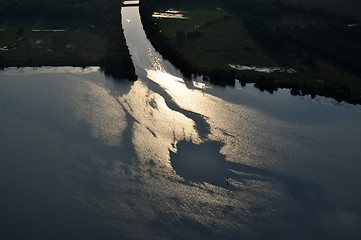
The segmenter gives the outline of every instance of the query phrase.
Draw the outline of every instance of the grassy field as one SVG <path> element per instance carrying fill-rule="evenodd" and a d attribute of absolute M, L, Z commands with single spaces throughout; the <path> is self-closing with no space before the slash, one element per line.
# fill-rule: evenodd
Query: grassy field
<path fill-rule="evenodd" d="M 40 22 L 31 22 L 31 24 L 23 25 L 24 22 L 17 20 L 11 20 L 0 24 L 0 55 L 3 59 L 2 66 L 40 66 L 44 65 L 51 66 L 61 66 L 65 65 L 74 66 L 80 66 L 99 65 L 101 58 L 104 58 L 106 51 L 107 43 L 106 39 L 102 37 L 94 31 L 93 27 L 89 26 L 72 24 L 80 28 L 68 28 L 60 27 L 65 23 L 52 24 L 46 25 Z M 23 28 L 22 34 L 19 35 L 20 28 Z M 55 29 L 60 31 L 50 31 Z"/>
<path fill-rule="evenodd" d="M 158 20 L 162 33 L 170 38 L 174 44 L 178 46 L 181 51 L 191 62 L 195 66 L 201 70 L 224 69 L 229 68 L 229 64 L 247 65 L 261 65 L 274 67 L 279 65 L 267 56 L 259 46 L 253 41 L 244 28 L 242 22 L 239 18 L 233 17 L 229 12 L 215 4 L 208 4 L 208 8 L 198 8 L 189 3 L 179 6 L 183 14 L 189 19 L 166 19 L 162 18 Z M 181 42 L 177 38 L 177 31 L 189 32 L 193 30 L 197 30 L 201 33 L 200 37 L 192 39 L 188 38 Z M 168 10 L 167 6 L 163 6 L 160 12 Z"/>
<path fill-rule="evenodd" d="M 230 69 L 229 64 L 264 67 L 284 67 L 290 66 L 297 71 L 291 74 L 286 72 L 277 72 L 267 73 L 267 76 L 271 77 L 282 86 L 291 86 L 295 83 L 302 84 L 318 89 L 322 93 L 325 86 L 336 87 L 343 85 L 348 86 L 354 96 L 361 96 L 361 79 L 358 74 L 334 64 L 320 56 L 303 48 L 303 54 L 307 56 L 312 54 L 314 58 L 314 63 L 306 65 L 302 62 L 291 56 L 282 60 L 275 52 L 268 51 L 257 43 L 251 36 L 243 25 L 242 16 L 235 14 L 232 10 L 222 5 L 219 1 L 206 2 L 198 1 L 194 2 L 162 3 L 156 6 L 158 12 L 163 12 L 178 11 L 187 19 L 160 18 L 154 19 L 160 27 L 161 33 L 169 38 L 173 44 L 184 56 L 194 66 L 202 72 L 206 72 L 216 69 Z M 291 14 L 284 12 L 281 18 L 275 18 L 265 22 L 269 28 L 292 28 L 297 27 L 301 29 L 311 24 L 324 24 L 325 19 L 314 16 L 311 18 L 298 14 Z M 239 79 L 243 75 L 257 78 L 264 73 L 249 71 L 236 71 L 236 75 Z M 186 33 L 197 32 L 196 36 L 191 37 Z"/>

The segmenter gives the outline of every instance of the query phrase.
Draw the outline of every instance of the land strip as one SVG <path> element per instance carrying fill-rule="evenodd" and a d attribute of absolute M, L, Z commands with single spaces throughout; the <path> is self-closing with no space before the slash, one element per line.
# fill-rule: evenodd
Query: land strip
<path fill-rule="evenodd" d="M 30 1 L 26 0 L 19 3 L 8 0 L 0 0 L 0 12 L 1 16 L 0 23 L 0 68 L 15 66 L 15 67 L 28 66 L 100 66 L 106 74 L 118 78 L 125 78 L 136 80 L 136 75 L 120 22 L 120 11 L 121 1 L 109 0 L 92 0 L 88 1 L 78 0 L 73 1 L 69 0 L 62 1 L 58 0 L 36 0 Z"/>
<path fill-rule="evenodd" d="M 156 48 L 166 58 L 183 71 L 186 75 L 201 74 L 209 76 L 212 81 L 218 84 L 233 84 L 236 77 L 243 85 L 247 82 L 255 83 L 260 90 L 275 91 L 279 87 L 291 89 L 291 93 L 295 95 L 321 95 L 352 103 L 361 103 L 361 63 L 360 58 L 361 48 L 359 39 L 361 35 L 359 27 L 349 27 L 348 24 L 356 20 L 350 16 L 344 15 L 336 15 L 317 8 L 309 9 L 304 7 L 288 5 L 284 3 L 260 0 L 256 1 L 195 1 L 171 1 L 150 0 L 142 1 L 140 7 L 143 24 L 148 37 Z M 179 17 L 169 17 L 170 13 Z"/>

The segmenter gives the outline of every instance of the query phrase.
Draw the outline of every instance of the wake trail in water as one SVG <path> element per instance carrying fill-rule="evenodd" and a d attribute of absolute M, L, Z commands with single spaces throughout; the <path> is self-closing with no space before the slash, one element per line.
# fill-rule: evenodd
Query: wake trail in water
<path fill-rule="evenodd" d="M 179 105 L 169 93 L 157 83 L 146 77 L 145 78 L 144 73 L 136 72 L 140 76 L 144 76 L 142 79 L 146 80 L 144 82 L 150 90 L 160 95 L 165 101 L 168 107 L 172 110 L 180 113 L 188 118 L 192 119 L 195 124 L 195 129 L 202 140 L 207 140 L 209 135 L 211 134 L 211 129 L 210 125 L 207 120 L 207 118 L 203 115 L 183 108 L 179 106 Z"/>

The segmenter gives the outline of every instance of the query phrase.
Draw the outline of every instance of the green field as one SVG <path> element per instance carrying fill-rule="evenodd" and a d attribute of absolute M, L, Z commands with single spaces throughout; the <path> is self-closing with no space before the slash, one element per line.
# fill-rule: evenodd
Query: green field
<path fill-rule="evenodd" d="M 224 5 L 219 1 L 197 1 L 195 2 L 159 3 L 153 7 L 155 12 L 180 14 L 184 19 L 168 17 L 154 17 L 153 21 L 160 27 L 161 34 L 166 36 L 177 50 L 200 72 L 209 72 L 216 69 L 223 70 L 230 70 L 230 64 L 245 66 L 253 66 L 267 68 L 279 67 L 283 71 L 276 71 L 269 73 L 263 73 L 250 70 L 233 70 L 238 79 L 246 77 L 251 83 L 254 79 L 258 79 L 263 75 L 271 78 L 276 85 L 289 88 L 305 86 L 309 89 L 315 89 L 318 94 L 329 96 L 335 96 L 346 89 L 341 95 L 348 91 L 356 99 L 361 99 L 361 77 L 356 71 L 345 67 L 314 51 L 286 42 L 288 46 L 280 47 L 279 51 L 266 46 L 268 39 L 264 38 L 261 42 L 244 27 L 244 15 Z M 328 26 L 331 20 L 318 16 L 294 12 L 290 13 L 282 10 L 279 17 L 269 18 L 264 18 L 265 27 L 269 29 L 284 29 L 289 33 L 304 29 L 310 26 Z M 305 59 L 309 56 L 313 59 L 308 64 Z M 292 73 L 283 70 L 292 68 Z M 352 42 L 357 49 L 359 44 Z M 341 39 L 343 39 L 343 35 L 336 35 Z M 287 48 L 287 52 L 281 50 Z M 350 40 L 345 38 L 345 42 Z"/>
<path fill-rule="evenodd" d="M 40 66 L 44 65 L 51 66 L 61 66 L 65 65 L 74 66 L 82 66 L 99 65 L 101 59 L 105 56 L 107 45 L 107 40 L 96 33 L 93 26 L 86 28 L 83 26 L 77 29 L 73 28 L 64 28 L 59 25 L 54 28 L 47 28 L 53 26 L 45 26 L 38 23 L 34 23 L 20 27 L 21 22 L 17 23 L 13 21 L 0 23 L 0 55 L 2 58 L 2 65 L 6 67 L 11 66 Z M 21 36 L 18 35 L 21 28 L 23 29 Z M 51 31 L 53 30 L 61 30 L 59 31 Z"/>
<path fill-rule="evenodd" d="M 212 6 L 208 5 L 208 8 L 191 8 L 192 3 L 187 3 L 187 8 L 183 7 L 181 11 L 188 19 L 168 19 L 162 18 L 157 20 L 163 34 L 167 36 L 191 62 L 198 69 L 205 71 L 215 69 L 222 69 L 229 68 L 229 64 L 266 66 L 275 67 L 279 65 L 263 52 L 263 50 L 253 41 L 244 28 L 242 22 L 239 18 L 233 16 L 226 10 L 214 4 Z M 177 37 L 177 31 L 189 32 L 196 29 L 201 33 L 200 37 L 192 39 L 188 38 L 181 42 Z M 168 7 L 163 7 L 160 11 L 166 11 Z"/>

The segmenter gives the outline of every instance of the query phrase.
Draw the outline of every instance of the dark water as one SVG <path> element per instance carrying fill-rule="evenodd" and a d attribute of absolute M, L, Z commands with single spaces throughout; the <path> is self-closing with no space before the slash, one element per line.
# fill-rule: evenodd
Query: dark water
<path fill-rule="evenodd" d="M 199 81 L 184 81 L 180 73 L 157 54 L 144 35 L 136 6 L 122 9 L 125 34 L 139 78 L 135 83 L 107 79 L 95 68 L 86 69 L 70 68 L 8 69 L 0 73 L 0 230 L 1 239 L 359 239 L 361 235 L 361 194 L 359 190 L 361 163 L 361 107 L 338 103 L 321 97 L 314 100 L 290 96 L 289 90 L 281 90 L 273 95 L 258 92 L 252 86 L 229 88 L 218 87 Z"/>

